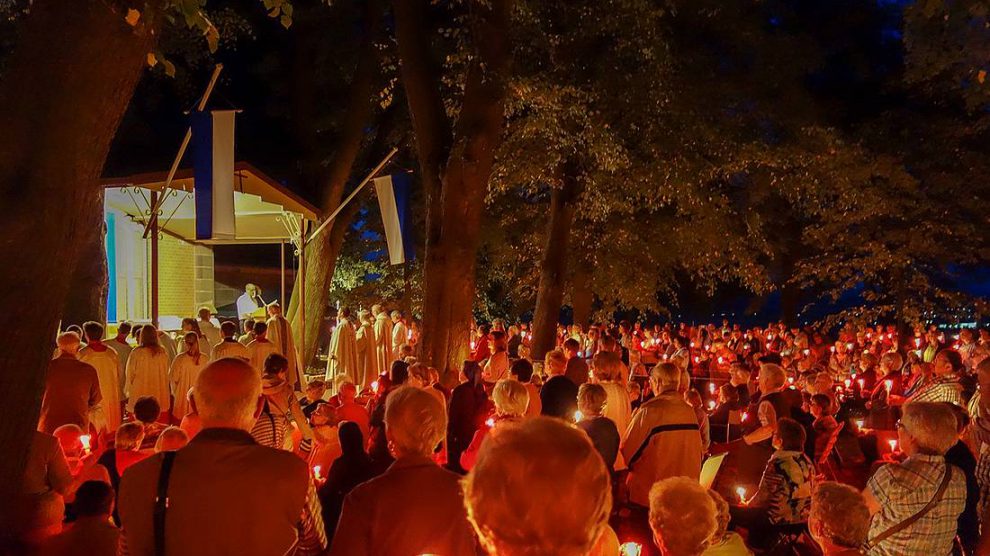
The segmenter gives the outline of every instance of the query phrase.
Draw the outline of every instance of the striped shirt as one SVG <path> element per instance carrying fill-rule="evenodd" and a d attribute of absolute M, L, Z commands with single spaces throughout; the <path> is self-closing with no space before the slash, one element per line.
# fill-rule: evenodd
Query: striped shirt
<path fill-rule="evenodd" d="M 935 496 L 947 467 L 943 456 L 917 454 L 898 464 L 887 464 L 880 468 L 868 482 L 867 488 L 882 508 L 872 517 L 869 538 L 873 539 L 915 514 L 928 504 Z M 881 542 L 869 552 L 870 556 L 898 556 L 910 554 L 926 554 L 930 556 L 945 556 L 951 553 L 953 542 L 957 529 L 957 519 L 964 509 L 966 500 L 966 480 L 963 472 L 952 466 L 952 477 L 943 497 L 934 508 L 910 526 Z"/>

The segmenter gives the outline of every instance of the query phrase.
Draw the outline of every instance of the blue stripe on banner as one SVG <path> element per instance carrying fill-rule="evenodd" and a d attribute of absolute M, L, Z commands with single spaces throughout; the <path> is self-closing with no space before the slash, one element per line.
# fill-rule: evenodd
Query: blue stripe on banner
<path fill-rule="evenodd" d="M 411 177 L 406 173 L 391 174 L 392 189 L 402 237 L 404 257 L 404 261 L 407 262 L 414 260 L 415 252 L 412 234 L 413 225 L 411 221 L 410 207 L 411 185 Z"/>
<path fill-rule="evenodd" d="M 116 254 L 116 235 L 115 214 L 106 212 L 105 217 L 106 230 L 105 247 L 107 256 L 108 274 L 107 320 L 107 322 L 118 322 L 117 289 Z"/>
<path fill-rule="evenodd" d="M 196 225 L 196 238 L 200 240 L 213 238 L 213 135 L 212 114 L 208 112 L 194 112 L 190 115 L 192 131 Z"/>

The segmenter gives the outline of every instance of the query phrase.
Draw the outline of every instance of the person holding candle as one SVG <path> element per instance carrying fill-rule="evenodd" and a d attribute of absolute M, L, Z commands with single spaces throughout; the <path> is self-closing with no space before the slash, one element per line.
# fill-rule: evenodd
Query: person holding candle
<path fill-rule="evenodd" d="M 966 478 L 959 469 L 946 463 L 944 455 L 957 440 L 957 420 L 952 411 L 941 403 L 911 402 L 903 407 L 903 415 L 897 426 L 899 447 L 907 457 L 904 461 L 890 463 L 879 468 L 867 483 L 864 496 L 872 517 L 869 538 L 871 555 L 932 554 L 950 554 L 957 529 L 957 521 L 966 504 Z M 897 527 L 919 513 L 922 514 L 902 528 Z"/>
<path fill-rule="evenodd" d="M 620 432 L 625 432 L 631 418 L 632 410 L 630 397 L 625 385 L 625 373 L 628 371 L 616 353 L 602 352 L 593 357 L 593 381 L 601 386 L 606 392 L 607 400 L 602 415 L 612 420 Z"/>
<path fill-rule="evenodd" d="M 815 432 L 815 446 L 814 461 L 820 461 L 831 438 L 833 432 L 840 426 L 833 415 L 833 403 L 832 398 L 824 394 L 814 394 L 811 399 L 809 406 L 812 414 L 815 418 L 812 426 Z"/>
<path fill-rule="evenodd" d="M 464 498 L 469 520 L 487 553 L 500 556 L 526 556 L 536 554 L 553 554 L 557 556 L 613 556 L 619 553 L 618 540 L 608 524 L 612 501 L 608 471 L 586 434 L 558 419 L 538 417 L 502 429 L 481 447 L 475 467 L 464 481 Z M 455 554 L 475 554 L 464 550 Z"/>
<path fill-rule="evenodd" d="M 167 494 L 165 544 L 169 554 L 285 554 L 294 548 L 297 555 L 323 553 L 326 543 L 319 503 L 307 463 L 289 452 L 257 445 L 249 433 L 264 405 L 261 377 L 248 363 L 235 359 L 224 359 L 207 365 L 197 377 L 193 400 L 205 428 L 179 452 L 156 454 L 132 466 L 122 477 L 119 496 L 119 512 L 122 524 L 122 542 L 130 554 L 153 554 L 155 541 L 154 526 L 155 498 L 164 483 Z M 169 471 L 163 471 L 166 458 L 173 459 Z"/>
<path fill-rule="evenodd" d="M 507 350 L 508 348 L 505 332 L 501 331 L 493 331 L 490 336 L 493 351 L 491 355 L 485 363 L 483 369 L 483 378 L 487 385 L 493 385 L 499 381 L 508 377 L 510 362 Z"/>
<path fill-rule="evenodd" d="M 481 427 L 476 430 L 470 444 L 460 455 L 460 467 L 469 472 L 474 465 L 482 443 L 490 434 L 495 429 L 507 424 L 517 423 L 525 417 L 529 399 L 527 389 L 520 382 L 510 379 L 503 379 L 498 382 L 492 390 L 492 398 L 495 408 L 494 415 Z"/>
<path fill-rule="evenodd" d="M 388 396 L 384 420 L 389 449 L 395 461 L 385 473 L 356 487 L 345 497 L 337 529 L 341 533 L 334 536 L 329 555 L 334 556 L 442 554 L 447 555 L 475 554 L 475 541 L 466 514 L 459 477 L 437 465 L 431 457 L 436 447 L 443 439 L 446 426 L 446 413 L 442 405 L 430 394 L 420 389 L 406 386 L 396 389 Z"/>
<path fill-rule="evenodd" d="M 326 479 L 318 489 L 318 495 L 321 502 L 323 522 L 329 542 L 333 539 L 345 497 L 358 485 L 375 477 L 378 473 L 374 464 L 364 449 L 364 436 L 359 426 L 355 422 L 343 421 L 337 430 L 341 451 L 341 455 L 333 461 L 326 473 Z"/>
<path fill-rule="evenodd" d="M 899 414 L 898 407 L 904 403 L 904 385 L 900 369 L 903 363 L 901 355 L 896 352 L 888 352 L 881 357 L 878 368 L 878 382 L 869 395 L 870 401 L 868 402 L 869 414 L 868 422 L 870 428 L 880 430 L 892 430 Z"/>
<path fill-rule="evenodd" d="M 613 420 L 603 415 L 608 399 L 606 391 L 601 385 L 589 383 L 579 386 L 578 399 L 578 406 L 581 417 L 576 426 L 586 432 L 608 468 L 610 476 L 614 475 L 616 462 L 620 444 L 620 434 Z"/>

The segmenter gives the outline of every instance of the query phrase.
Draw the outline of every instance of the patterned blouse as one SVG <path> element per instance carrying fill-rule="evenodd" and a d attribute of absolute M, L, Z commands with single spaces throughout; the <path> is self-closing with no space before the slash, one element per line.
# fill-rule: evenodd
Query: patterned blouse
<path fill-rule="evenodd" d="M 752 503 L 756 506 L 766 507 L 770 522 L 776 524 L 790 524 L 806 522 L 809 513 L 815 468 L 811 460 L 801 451 L 778 450 L 771 457 L 764 471 L 756 498 Z"/>

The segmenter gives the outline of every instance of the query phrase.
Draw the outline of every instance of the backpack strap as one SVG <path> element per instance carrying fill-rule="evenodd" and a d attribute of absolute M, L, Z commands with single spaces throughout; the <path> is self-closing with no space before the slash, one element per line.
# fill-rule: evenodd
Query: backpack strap
<path fill-rule="evenodd" d="M 154 552 L 155 556 L 165 556 L 165 523 L 166 511 L 169 505 L 168 492 L 168 488 L 171 474 L 176 453 L 175 451 L 164 452 L 158 482 L 153 516 L 154 536 Z"/>
<path fill-rule="evenodd" d="M 946 470 L 938 488 L 931 500 L 921 509 L 913 515 L 889 528 L 877 536 L 867 542 L 862 548 L 864 553 L 868 552 L 885 540 L 909 527 L 927 514 L 942 500 L 951 480 L 952 472 L 952 466 L 946 462 Z"/>

